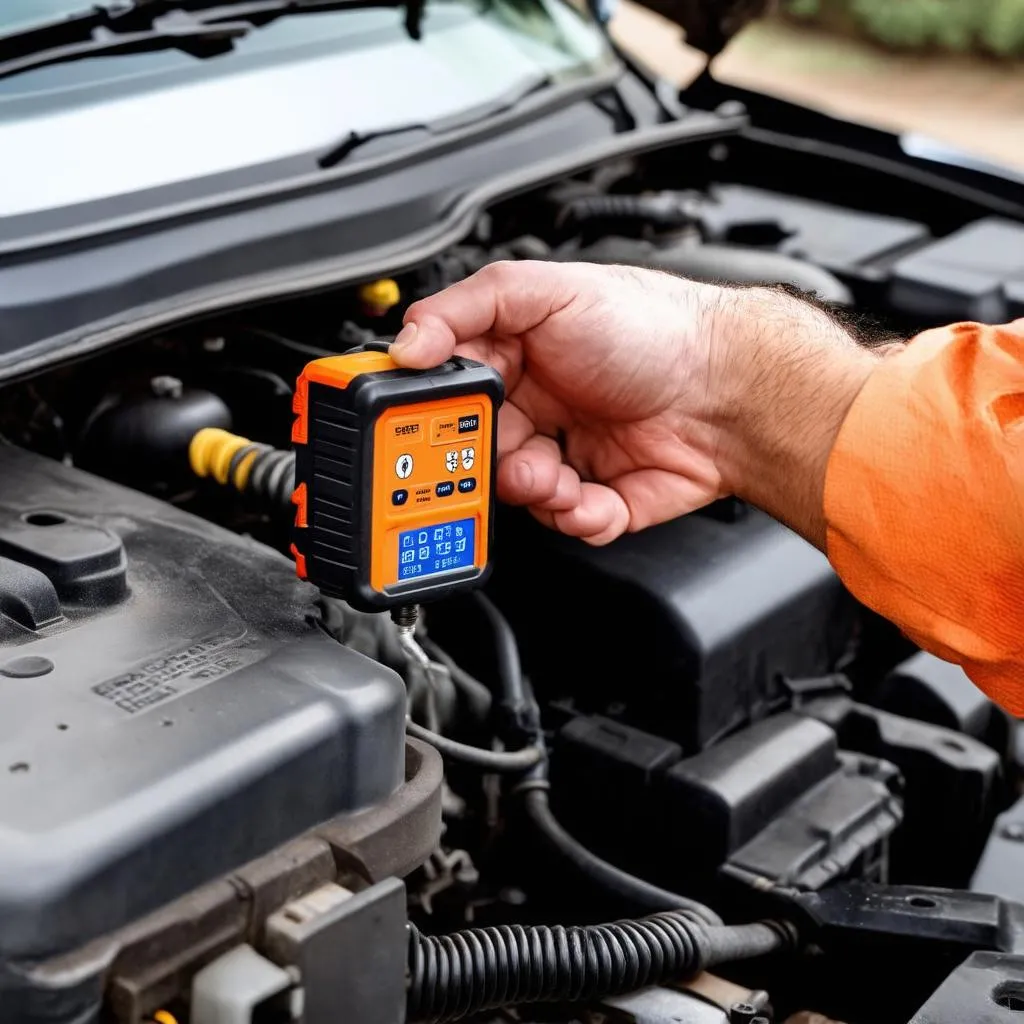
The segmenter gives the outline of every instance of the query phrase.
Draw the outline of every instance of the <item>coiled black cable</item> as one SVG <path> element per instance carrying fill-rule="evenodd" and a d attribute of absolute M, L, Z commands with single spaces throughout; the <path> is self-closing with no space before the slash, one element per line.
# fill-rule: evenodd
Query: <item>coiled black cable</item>
<path fill-rule="evenodd" d="M 231 486 L 241 493 L 255 499 L 269 511 L 285 514 L 290 521 L 294 513 L 291 503 L 295 477 L 295 454 L 291 451 L 256 442 L 219 428 L 205 428 L 196 432 L 189 444 L 189 461 L 193 471 L 198 477 L 210 477 L 223 486 Z"/>
<path fill-rule="evenodd" d="M 426 936 L 410 925 L 409 968 L 410 978 L 407 996 L 407 1021 L 446 1022 L 485 1010 L 539 1002 L 584 1002 L 645 987 L 667 980 L 689 976 L 717 963 L 761 955 L 795 944 L 796 934 L 790 926 L 772 922 L 734 927 L 709 927 L 683 911 L 672 911 L 645 918 L 590 926 L 505 926 L 466 930 L 445 936 Z"/>
<path fill-rule="evenodd" d="M 243 489 L 245 493 L 252 495 L 271 508 L 285 510 L 290 508 L 292 495 L 295 485 L 295 452 L 260 445 L 253 459 L 246 483 Z"/>

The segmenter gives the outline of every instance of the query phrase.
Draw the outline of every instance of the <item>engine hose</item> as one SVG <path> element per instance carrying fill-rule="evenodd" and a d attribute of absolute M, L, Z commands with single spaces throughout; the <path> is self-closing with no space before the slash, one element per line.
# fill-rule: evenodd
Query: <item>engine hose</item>
<path fill-rule="evenodd" d="M 211 477 L 223 486 L 232 486 L 241 493 L 254 497 L 274 510 L 289 510 L 294 487 L 295 457 L 293 452 L 254 442 L 219 428 L 204 428 L 194 435 L 189 447 L 189 460 L 193 472 L 200 478 Z"/>
<path fill-rule="evenodd" d="M 681 227 L 692 222 L 693 218 L 682 196 L 670 193 L 661 193 L 656 195 L 604 194 L 579 196 L 567 201 L 559 211 L 558 222 L 577 224 L 595 220 L 637 221 L 664 229 Z"/>
<path fill-rule="evenodd" d="M 595 884 L 634 905 L 651 910 L 683 912 L 710 926 L 722 925 L 721 918 L 710 908 L 699 902 L 662 888 L 631 874 L 600 858 L 568 833 L 555 817 L 550 808 L 547 790 L 540 785 L 525 790 L 523 796 L 527 816 L 543 840 L 556 852 Z"/>
<path fill-rule="evenodd" d="M 608 237 L 593 245 L 566 252 L 560 258 L 608 264 L 625 264 L 655 268 L 700 281 L 739 284 L 788 285 L 816 295 L 822 301 L 845 305 L 852 304 L 852 295 L 848 288 L 833 274 L 813 264 L 779 253 L 735 245 L 713 244 L 679 244 L 662 248 L 645 241 L 619 237 Z"/>
<path fill-rule="evenodd" d="M 545 750 L 531 745 L 514 751 L 494 751 L 461 743 L 410 721 L 406 721 L 406 730 L 409 735 L 433 746 L 443 756 L 491 773 L 523 774 L 541 763 L 545 757 Z"/>
<path fill-rule="evenodd" d="M 684 912 L 671 911 L 644 918 L 590 926 L 530 926 L 510 925 L 466 930 L 443 936 L 425 936 L 411 924 L 408 960 L 407 1021 L 446 1022 L 487 1010 L 541 1002 L 586 1002 L 693 975 L 716 964 L 754 957 L 796 945 L 796 929 L 785 923 L 768 922 L 750 925 L 710 927 Z"/>

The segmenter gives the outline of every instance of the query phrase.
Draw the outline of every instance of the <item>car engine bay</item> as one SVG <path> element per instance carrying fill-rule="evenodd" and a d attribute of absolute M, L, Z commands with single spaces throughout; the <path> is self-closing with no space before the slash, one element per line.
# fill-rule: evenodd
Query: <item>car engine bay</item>
<path fill-rule="evenodd" d="M 294 461 L 289 449 L 294 381 L 307 361 L 394 336 L 406 305 L 501 259 L 630 263 L 737 285 L 764 281 L 816 294 L 843 315 L 901 336 L 950 319 L 1006 320 L 1024 314 L 1024 288 L 998 254 L 1022 249 L 1024 226 L 1007 218 L 966 218 L 953 203 L 926 219 L 853 207 L 791 193 L 761 164 L 764 185 L 729 179 L 726 144 L 714 139 L 612 163 L 508 197 L 482 213 L 463 242 L 392 275 L 185 323 L 6 385 L 0 393 L 0 732 L 0 1021 L 58 1024 L 190 1024 L 353 1020 L 354 1024 L 457 1020 L 661 1024 L 851 1024 L 1002 1019 L 1024 1002 L 1024 812 L 1019 724 L 977 691 L 959 669 L 920 651 L 847 594 L 824 556 L 766 515 L 733 499 L 597 549 L 550 532 L 517 509 L 499 509 L 494 573 L 484 592 L 430 606 L 417 634 L 427 661 L 411 658 L 389 617 L 357 612 L 297 579 L 289 552 Z M 189 443 L 205 427 L 238 439 L 202 477 L 189 462 Z"/>

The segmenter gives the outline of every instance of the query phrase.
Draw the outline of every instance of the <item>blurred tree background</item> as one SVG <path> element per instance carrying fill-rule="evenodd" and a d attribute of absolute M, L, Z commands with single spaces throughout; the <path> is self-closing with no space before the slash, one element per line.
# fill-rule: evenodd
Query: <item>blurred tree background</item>
<path fill-rule="evenodd" d="M 783 0 L 782 9 L 789 17 L 815 22 L 836 30 L 862 35 L 897 50 L 936 51 L 985 54 L 998 57 L 1018 57 L 1024 55 L 1024 0 Z"/>

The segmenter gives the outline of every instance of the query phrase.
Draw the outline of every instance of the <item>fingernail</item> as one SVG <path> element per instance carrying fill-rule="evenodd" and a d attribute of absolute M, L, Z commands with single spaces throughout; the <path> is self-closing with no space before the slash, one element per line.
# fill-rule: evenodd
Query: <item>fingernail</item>
<path fill-rule="evenodd" d="M 524 492 L 528 493 L 532 491 L 534 484 L 534 473 L 532 467 L 528 461 L 520 461 L 517 473 L 519 479 L 519 483 Z"/>
<path fill-rule="evenodd" d="M 404 325 L 395 338 L 391 345 L 391 349 L 400 351 L 409 348 L 414 342 L 417 335 L 417 325 L 411 322 Z"/>

